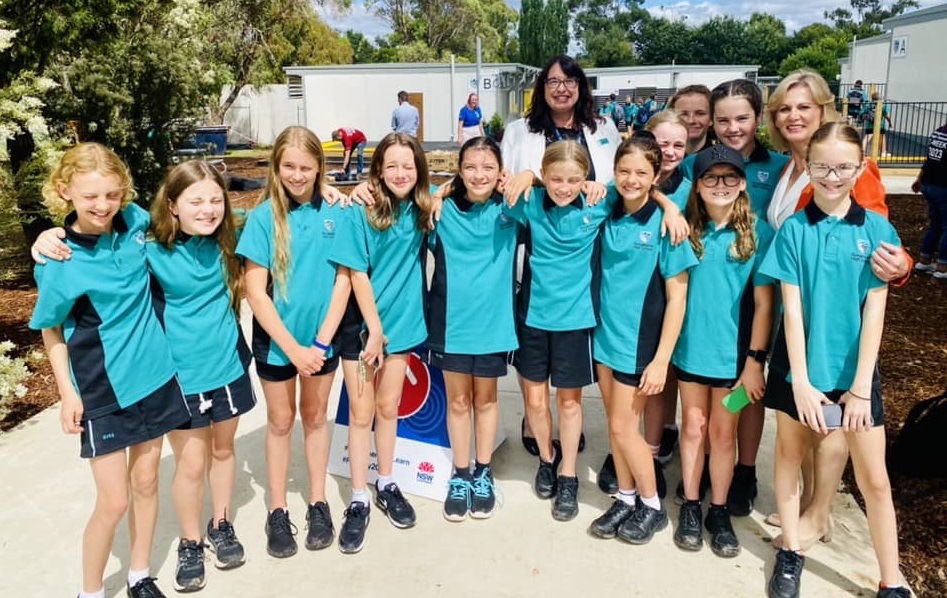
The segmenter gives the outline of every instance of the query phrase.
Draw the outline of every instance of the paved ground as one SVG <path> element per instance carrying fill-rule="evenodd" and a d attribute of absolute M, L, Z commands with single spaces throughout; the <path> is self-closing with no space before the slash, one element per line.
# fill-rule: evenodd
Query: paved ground
<path fill-rule="evenodd" d="M 604 417 L 600 399 L 590 387 L 585 408 L 589 446 L 580 457 L 580 515 L 568 524 L 552 520 L 548 503 L 535 498 L 530 489 L 536 463 L 518 443 L 522 404 L 512 376 L 501 381 L 502 423 L 509 439 L 495 454 L 494 467 L 504 504 L 493 519 L 455 524 L 442 519 L 440 503 L 414 498 L 420 522 L 413 530 L 397 530 L 374 510 L 365 551 L 355 556 L 343 556 L 335 546 L 314 554 L 302 549 L 295 557 L 281 561 L 265 555 L 263 525 L 266 510 L 264 445 L 265 411 L 260 405 L 242 420 L 237 443 L 239 465 L 234 505 L 236 529 L 249 551 L 249 562 L 240 569 L 221 573 L 209 565 L 205 596 L 289 597 L 334 594 L 345 596 L 527 596 L 655 595 L 666 596 L 762 596 L 775 557 L 768 538 L 777 531 L 761 522 L 764 514 L 775 509 L 771 483 L 774 421 L 768 420 L 760 456 L 761 494 L 751 517 L 733 520 L 744 550 L 733 560 L 717 559 L 708 548 L 695 554 L 681 552 L 673 544 L 671 526 L 642 548 L 593 538 L 586 534 L 588 523 L 611 503 L 594 485 L 595 473 L 604 455 Z M 0 511 L 0 596 L 73 596 L 80 585 L 80 539 L 95 496 L 87 464 L 78 457 L 78 439 L 61 434 L 55 407 L 0 436 L 0 478 L 3 484 L 3 507 Z M 849 495 L 839 494 L 835 507 L 836 533 L 831 543 L 814 547 L 809 553 L 803 581 L 804 596 L 873 595 L 878 574 L 864 516 Z M 173 460 L 166 445 L 161 467 L 161 509 L 152 566 L 161 586 L 171 596 L 177 528 L 169 494 Z M 108 596 L 123 595 L 128 549 L 127 531 L 121 527 L 105 577 Z M 305 472 L 298 451 L 291 470 L 290 513 L 304 535 Z M 351 490 L 347 479 L 329 477 L 329 501 L 337 526 Z M 905 192 L 913 177 L 885 178 L 891 193 Z M 671 489 L 680 477 L 677 457 L 666 471 Z M 673 523 L 678 509 L 670 499 L 667 504 Z M 297 451 L 302 437 L 298 425 L 295 436 Z"/>

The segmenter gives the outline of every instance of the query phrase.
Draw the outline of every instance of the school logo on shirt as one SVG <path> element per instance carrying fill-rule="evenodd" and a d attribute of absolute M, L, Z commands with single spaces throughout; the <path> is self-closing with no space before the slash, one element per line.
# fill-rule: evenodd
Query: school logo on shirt
<path fill-rule="evenodd" d="M 767 183 L 770 173 L 766 171 L 759 171 L 757 174 L 758 180 L 762 183 Z"/>
<path fill-rule="evenodd" d="M 330 219 L 326 219 L 323 221 L 324 227 L 323 236 L 324 238 L 329 237 L 334 237 L 335 225 L 336 227 L 334 220 Z"/>
<path fill-rule="evenodd" d="M 640 250 L 650 251 L 655 248 L 651 242 L 652 236 L 652 231 L 643 230 L 639 232 L 638 237 L 638 241 L 634 243 L 634 248 Z"/>
<path fill-rule="evenodd" d="M 501 229 L 507 229 L 512 227 L 516 225 L 516 221 L 511 218 L 506 214 L 500 213 L 498 217 L 499 227 Z"/>
<path fill-rule="evenodd" d="M 851 257 L 852 261 L 864 262 L 868 261 L 871 248 L 870 240 L 865 239 L 857 239 L 856 245 L 857 252 L 852 252 Z"/>
<path fill-rule="evenodd" d="M 134 238 L 136 242 L 140 245 L 144 245 L 145 243 L 145 236 L 144 232 L 140 231 L 138 231 L 134 234 Z"/>
<path fill-rule="evenodd" d="M 649 231 L 641 231 L 639 234 L 639 240 L 643 243 L 649 243 L 650 240 L 653 234 Z"/>

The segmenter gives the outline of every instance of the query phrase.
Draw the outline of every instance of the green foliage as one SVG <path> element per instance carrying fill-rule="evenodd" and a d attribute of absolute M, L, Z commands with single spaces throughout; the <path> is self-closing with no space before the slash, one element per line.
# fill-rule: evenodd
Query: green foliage
<path fill-rule="evenodd" d="M 776 75 L 781 60 L 788 54 L 790 41 L 786 34 L 785 24 L 775 16 L 762 13 L 753 13 L 746 27 L 746 52 L 747 64 L 760 64 L 760 75 Z"/>
<path fill-rule="evenodd" d="M 519 62 L 542 68 L 553 56 L 567 52 L 569 38 L 568 25 L 568 10 L 563 0 L 524 0 L 521 7 L 519 26 Z"/>
<path fill-rule="evenodd" d="M 38 361 L 42 356 L 41 354 L 24 357 L 14 357 L 10 355 L 17 347 L 12 341 L 0 342 L 0 418 L 8 412 L 10 404 L 14 398 L 22 398 L 27 394 L 27 387 L 23 384 L 31 375 L 27 361 Z"/>
<path fill-rule="evenodd" d="M 680 64 L 691 64 L 695 62 L 693 51 L 695 47 L 692 40 L 692 30 L 682 21 L 674 21 L 662 18 L 649 18 L 642 24 L 642 32 L 637 44 L 637 48 L 640 60 L 644 64 L 661 64 L 673 62 Z"/>
<path fill-rule="evenodd" d="M 702 24 L 694 30 L 692 39 L 697 48 L 696 55 L 696 62 L 702 64 L 745 64 L 747 57 L 747 23 L 728 16 L 716 16 Z"/>
<path fill-rule="evenodd" d="M 370 63 L 374 62 L 375 53 L 377 49 L 368 38 L 361 33 L 353 30 L 347 30 L 343 34 L 353 53 L 353 63 Z"/>
<path fill-rule="evenodd" d="M 806 68 L 817 71 L 827 82 L 834 82 L 840 71 L 838 59 L 847 56 L 849 51 L 847 36 L 842 33 L 835 33 L 834 35 L 822 38 L 794 52 L 781 62 L 778 71 L 779 76 L 784 76 L 797 69 Z"/>
<path fill-rule="evenodd" d="M 886 19 L 902 14 L 910 8 L 919 8 L 920 4 L 915 0 L 896 0 L 889 7 L 885 7 L 881 0 L 850 0 L 851 9 L 839 8 L 824 12 L 825 18 L 833 22 L 837 31 L 844 33 L 849 36 L 856 35 L 861 38 L 877 35 L 883 32 L 881 24 Z"/>
<path fill-rule="evenodd" d="M 573 31 L 583 50 L 580 57 L 585 65 L 590 66 L 605 67 L 631 65 L 639 63 L 633 49 L 642 39 L 640 32 L 644 23 L 650 18 L 646 10 L 642 8 L 643 0 L 567 0 L 573 19 Z"/>

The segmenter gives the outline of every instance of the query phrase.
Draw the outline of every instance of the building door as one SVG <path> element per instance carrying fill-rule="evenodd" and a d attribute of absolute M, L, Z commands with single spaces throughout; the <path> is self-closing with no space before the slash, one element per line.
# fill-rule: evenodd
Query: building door
<path fill-rule="evenodd" d="M 419 126 L 417 134 L 417 138 L 419 142 L 423 142 L 424 138 L 423 129 L 424 118 L 423 99 L 423 93 L 415 92 L 408 92 L 408 103 L 416 108 L 419 113 Z"/>

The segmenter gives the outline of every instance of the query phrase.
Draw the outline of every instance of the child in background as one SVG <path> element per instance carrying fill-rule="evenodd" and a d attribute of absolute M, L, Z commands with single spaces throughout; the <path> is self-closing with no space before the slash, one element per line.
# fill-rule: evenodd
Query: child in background
<path fill-rule="evenodd" d="M 691 244 L 700 263 L 691 271 L 687 314 L 673 359 L 682 401 L 681 463 L 685 502 L 681 505 L 679 522 L 674 535 L 675 543 L 684 550 L 697 551 L 703 546 L 701 494 L 706 438 L 710 438 L 710 460 L 711 502 L 704 524 L 711 536 L 711 549 L 721 557 L 735 557 L 741 549 L 731 524 L 727 498 L 733 475 L 739 412 L 730 412 L 721 400 L 741 386 L 752 403 L 760 401 L 765 387 L 763 374 L 772 320 L 772 281 L 756 272 L 774 233 L 750 208 L 742 154 L 723 144 L 698 152 L 694 168 L 695 180 L 687 210 L 691 228 Z"/>
<path fill-rule="evenodd" d="M 374 191 L 374 204 L 352 207 L 328 258 L 350 276 L 352 290 L 359 313 L 352 309 L 347 312 L 340 339 L 343 368 L 350 403 L 349 452 L 353 494 L 340 533 L 339 548 L 344 553 L 356 553 L 362 549 L 370 516 L 368 478 L 373 421 L 377 461 L 376 504 L 397 528 L 410 528 L 416 524 L 415 512 L 392 477 L 399 405 L 410 351 L 427 338 L 423 307 L 424 280 L 423 241 L 430 219 L 430 191 L 426 158 L 417 140 L 403 133 L 389 133 L 377 146 L 370 166 L 369 182 Z"/>
<path fill-rule="evenodd" d="M 652 451 L 639 429 L 642 413 L 651 396 L 660 401 L 671 357 L 684 316 L 687 291 L 688 270 L 697 263 L 689 244 L 672 245 L 668 236 L 661 237 L 660 230 L 663 213 L 651 195 L 660 175 L 662 150 L 650 137 L 636 136 L 623 142 L 616 151 L 614 191 L 621 197 L 602 232 L 600 323 L 593 334 L 596 368 L 608 418 L 610 444 L 613 449 L 619 496 L 605 513 L 592 522 L 588 532 L 599 538 L 618 538 L 634 544 L 645 544 L 668 523 L 658 486 Z"/>
<path fill-rule="evenodd" d="M 849 197 L 856 180 L 866 166 L 857 130 L 843 123 L 826 123 L 811 137 L 806 162 L 814 190 L 813 201 L 784 222 L 759 271 L 781 282 L 786 345 L 790 366 L 790 392 L 767 394 L 767 406 L 777 409 L 777 439 L 775 473 L 776 500 L 784 536 L 768 586 L 768 595 L 777 598 L 798 597 L 805 559 L 802 553 L 799 524 L 799 475 L 802 458 L 811 434 L 844 434 L 851 454 L 857 484 L 865 500 L 870 533 L 882 576 L 877 597 L 909 597 L 899 570 L 897 524 L 885 462 L 884 412 L 877 364 L 888 286 L 872 272 L 871 254 L 883 242 L 900 245 L 896 230 L 882 217 L 861 207 Z M 830 430 L 826 417 L 834 414 L 836 421 Z"/>
<path fill-rule="evenodd" d="M 502 213 L 502 196 L 496 191 L 502 164 L 499 147 L 490 138 L 478 137 L 465 142 L 459 153 L 460 173 L 452 180 L 452 191 L 443 205 L 441 217 L 429 239 L 435 265 L 427 309 L 428 339 L 426 343 L 429 361 L 443 370 L 449 406 L 447 418 L 454 468 L 444 506 L 444 517 L 450 521 L 462 521 L 468 515 L 480 519 L 491 517 L 496 505 L 493 475 L 490 464 L 499 420 L 497 400 L 497 378 L 506 375 L 508 362 L 517 345 L 514 315 L 515 249 L 520 226 Z M 471 417 L 472 407 L 476 453 L 474 472 L 470 473 Z"/>
<path fill-rule="evenodd" d="M 89 459 L 96 488 L 96 505 L 82 537 L 83 583 L 79 598 L 105 598 L 103 574 L 111 552 L 115 531 L 127 509 L 131 548 L 127 592 L 131 598 L 163 597 L 149 569 L 158 505 L 158 477 L 163 435 L 190 420 L 166 337 L 152 307 L 146 258 L 145 235 L 149 222 L 148 213 L 132 203 L 135 193 L 128 168 L 115 153 L 100 144 L 83 143 L 66 152 L 44 186 L 43 193 L 51 213 L 65 217 L 65 240 L 72 252 L 72 260 L 37 265 L 35 273 L 39 294 L 29 327 L 41 330 L 62 402 L 60 418 L 64 433 L 80 434 L 80 456 Z"/>
<path fill-rule="evenodd" d="M 267 406 L 266 461 L 271 504 L 266 524 L 267 553 L 280 559 L 296 554 L 295 527 L 290 521 L 287 500 L 287 483 L 291 453 L 291 436 L 297 412 L 297 380 L 299 385 L 298 409 L 303 423 L 305 452 L 310 484 L 307 517 L 306 549 L 317 550 L 331 545 L 335 532 L 325 494 L 330 435 L 326 417 L 329 394 L 339 359 L 332 347 L 332 340 L 342 318 L 350 289 L 347 273 L 339 271 L 326 259 L 341 220 L 341 208 L 327 204 L 322 192 L 325 173 L 325 159 L 320 140 L 305 127 L 292 126 L 284 130 L 275 141 L 270 160 L 268 179 L 263 201 L 250 214 L 235 253 L 244 259 L 246 294 L 254 316 L 252 347 Z"/>
<path fill-rule="evenodd" d="M 540 498 L 555 498 L 552 508 L 553 518 L 562 521 L 572 520 L 578 513 L 578 483 L 576 463 L 582 426 L 581 388 L 595 381 L 590 333 L 597 323 L 599 265 L 598 233 L 614 202 L 602 202 L 589 208 L 580 192 L 590 167 L 588 151 L 576 141 L 563 141 L 550 145 L 545 151 L 542 162 L 542 177 L 545 187 L 534 187 L 527 201 L 519 201 L 504 211 L 527 228 L 528 240 L 518 309 L 519 343 L 515 364 L 523 380 L 529 423 L 540 449 L 539 464 L 533 488 Z M 549 389 L 550 382 L 556 388 L 561 444 L 554 442 Z"/>

